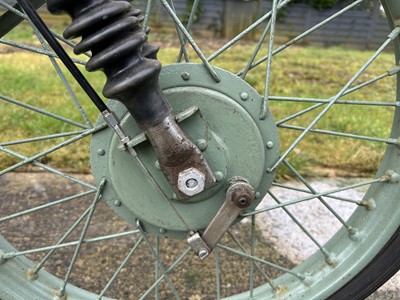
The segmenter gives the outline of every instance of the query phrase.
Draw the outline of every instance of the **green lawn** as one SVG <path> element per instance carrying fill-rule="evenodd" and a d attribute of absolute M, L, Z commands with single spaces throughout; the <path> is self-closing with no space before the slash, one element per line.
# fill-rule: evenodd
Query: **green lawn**
<path fill-rule="evenodd" d="M 277 55 L 274 59 L 270 95 L 328 99 L 337 93 L 341 88 L 370 56 L 373 52 L 353 50 L 344 48 L 293 47 Z M 61 83 L 47 57 L 33 54 L 23 51 L 10 52 L 8 47 L 2 46 L 0 50 L 0 76 L 3 80 L 0 89 L 1 94 L 47 110 L 77 122 L 82 122 L 82 118 Z M 360 175 L 373 171 L 378 164 L 386 144 L 331 137 L 319 134 L 310 134 L 290 156 L 290 161 L 305 173 L 310 174 L 313 170 L 331 168 L 349 172 L 353 175 Z M 394 108 L 383 107 L 344 105 L 337 105 L 318 123 L 317 128 L 377 137 L 388 137 Z M 75 127 L 6 103 L 1 106 L 2 122 L 0 129 L 0 141 L 6 141 L 44 135 L 56 132 L 64 132 L 77 129 Z M 88 151 L 89 139 L 42 159 L 48 164 L 77 172 L 89 172 Z M 348 99 L 370 101 L 395 101 L 394 77 L 390 77 L 368 87 L 343 98 Z M 237 46 L 213 62 L 217 66 L 237 72 L 244 67 L 253 48 L 246 43 Z M 362 82 L 385 72 L 395 65 L 393 57 L 390 53 L 384 53 L 361 77 L 358 82 Z M 277 121 L 313 104 L 270 101 L 270 108 Z M 155 36 L 154 39 L 162 44 L 159 58 L 163 64 L 174 62 L 179 49 L 166 42 L 169 37 Z M 98 112 L 70 76 L 66 76 L 91 121 L 95 122 Z M 265 67 L 260 67 L 248 74 L 246 80 L 263 94 L 265 76 Z M 48 142 L 38 142 L 9 147 L 23 153 L 27 156 L 32 155 L 38 147 L 49 147 L 60 141 L 60 139 Z M 301 132 L 279 129 L 282 150 L 286 148 Z M 317 109 L 287 123 L 292 125 L 307 126 L 321 109 Z M 101 73 L 85 74 L 95 88 L 100 91 L 105 78 Z M 12 34 L 7 38 L 15 38 L 33 45 L 39 45 L 33 39 L 33 33 L 22 32 L 24 34 Z M 1 153 L 0 162 L 2 168 L 19 160 L 11 156 Z M 209 54 L 216 44 L 209 43 L 206 47 Z"/>

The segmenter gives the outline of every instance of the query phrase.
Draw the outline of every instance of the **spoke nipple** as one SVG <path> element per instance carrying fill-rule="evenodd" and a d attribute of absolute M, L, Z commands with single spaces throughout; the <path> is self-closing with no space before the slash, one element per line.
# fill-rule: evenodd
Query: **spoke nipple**
<path fill-rule="evenodd" d="M 393 170 L 389 170 L 389 172 L 388 170 L 384 176 L 385 179 L 391 183 L 399 183 L 400 181 L 400 175 L 394 171 Z"/>
<path fill-rule="evenodd" d="M 298 275 L 299 277 L 303 282 L 306 286 L 311 286 L 314 282 L 313 278 L 308 274 L 303 274 L 299 273 Z"/>
<path fill-rule="evenodd" d="M 274 143 L 272 141 L 268 141 L 266 145 L 266 146 L 268 149 L 272 149 L 274 147 Z"/>
<path fill-rule="evenodd" d="M 119 200 L 115 200 L 113 203 L 114 206 L 119 207 L 122 205 L 121 201 Z"/>
<path fill-rule="evenodd" d="M 56 290 L 54 291 L 53 292 L 53 300 L 67 300 L 67 293 L 65 291 L 61 290 Z"/>
<path fill-rule="evenodd" d="M 360 204 L 360 205 L 364 206 L 367 210 L 374 210 L 376 207 L 376 202 L 374 198 L 371 198 L 365 201 L 361 201 Z"/>
<path fill-rule="evenodd" d="M 34 269 L 28 269 L 27 273 L 27 277 L 29 281 L 33 281 L 37 279 L 39 277 L 37 273 Z"/>
<path fill-rule="evenodd" d="M 204 139 L 198 139 L 196 143 L 198 147 L 201 151 L 205 151 L 207 149 L 208 145 L 207 141 Z"/>
<path fill-rule="evenodd" d="M 331 266 L 334 266 L 338 264 L 338 260 L 336 256 L 333 254 L 329 254 L 327 258 L 326 259 L 326 263 Z"/>
<path fill-rule="evenodd" d="M 105 150 L 101 148 L 102 149 L 98 149 L 97 152 L 97 154 L 100 156 L 104 156 L 106 152 Z"/>
<path fill-rule="evenodd" d="M 190 78 L 190 74 L 187 72 L 183 72 L 181 76 L 183 80 L 188 81 Z"/>
<path fill-rule="evenodd" d="M 248 93 L 245 92 L 241 92 L 240 95 L 241 99 L 244 101 L 248 100 L 249 97 Z"/>
<path fill-rule="evenodd" d="M 349 236 L 351 240 L 356 241 L 360 240 L 362 236 L 360 232 L 356 229 L 351 227 L 349 228 L 348 229 Z"/>

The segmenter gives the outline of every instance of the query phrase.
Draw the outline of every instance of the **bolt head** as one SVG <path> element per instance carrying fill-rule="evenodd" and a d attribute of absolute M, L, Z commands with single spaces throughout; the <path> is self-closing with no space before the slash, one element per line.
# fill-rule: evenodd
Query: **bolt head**
<path fill-rule="evenodd" d="M 206 150 L 206 149 L 208 145 L 207 141 L 203 139 L 198 139 L 196 143 L 199 149 L 202 151 Z"/>
<path fill-rule="evenodd" d="M 188 196 L 193 196 L 203 191 L 205 187 L 205 175 L 201 172 L 195 168 L 191 168 L 187 169 L 179 173 L 178 178 L 178 189 L 183 193 Z"/>
<path fill-rule="evenodd" d="M 246 92 L 242 92 L 240 95 L 241 99 L 244 101 L 248 100 L 249 96 Z"/>

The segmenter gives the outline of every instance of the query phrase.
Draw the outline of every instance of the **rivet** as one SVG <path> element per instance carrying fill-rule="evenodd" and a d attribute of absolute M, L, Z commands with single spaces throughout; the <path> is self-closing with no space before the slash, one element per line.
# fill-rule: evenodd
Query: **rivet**
<path fill-rule="evenodd" d="M 120 207 L 122 204 L 120 200 L 115 200 L 113 203 L 114 206 Z"/>
<path fill-rule="evenodd" d="M 216 171 L 214 174 L 215 177 L 217 182 L 218 182 L 224 179 L 224 173 L 220 171 Z"/>
<path fill-rule="evenodd" d="M 255 194 L 255 198 L 258 198 L 256 199 L 260 198 L 261 194 L 260 192 L 256 192 Z"/>
<path fill-rule="evenodd" d="M 97 150 L 97 154 L 100 156 L 104 156 L 106 152 L 105 151 L 105 150 L 101 148 L 102 149 L 99 149 Z"/>
<path fill-rule="evenodd" d="M 186 72 L 183 72 L 181 76 L 183 80 L 188 81 L 190 78 L 190 74 Z"/>
<path fill-rule="evenodd" d="M 274 147 L 274 143 L 272 141 L 268 141 L 266 145 L 266 146 L 268 149 L 272 149 Z"/>
<path fill-rule="evenodd" d="M 202 151 L 206 150 L 206 149 L 208 145 L 207 141 L 203 139 L 198 139 L 196 143 L 199 149 Z"/>
<path fill-rule="evenodd" d="M 161 169 L 158 159 L 155 163 L 155 165 L 156 169 L 161 170 Z"/>
<path fill-rule="evenodd" d="M 244 101 L 248 100 L 249 96 L 246 92 L 241 92 L 240 95 L 241 99 Z"/>
<path fill-rule="evenodd" d="M 159 231 L 159 233 L 164 234 L 168 231 L 164 228 L 160 228 Z"/>
<path fill-rule="evenodd" d="M 174 192 L 172 195 L 172 199 L 175 199 L 176 201 L 177 197 L 177 196 Z"/>

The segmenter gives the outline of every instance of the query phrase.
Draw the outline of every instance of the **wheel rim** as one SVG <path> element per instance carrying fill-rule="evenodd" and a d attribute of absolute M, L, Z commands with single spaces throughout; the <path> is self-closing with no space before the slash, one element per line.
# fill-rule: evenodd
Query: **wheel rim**
<path fill-rule="evenodd" d="M 392 140 L 387 140 L 388 146 L 380 167 L 373 179 L 364 181 L 358 185 L 370 187 L 361 201 L 357 201 L 358 207 L 349 220 L 343 221 L 343 228 L 334 236 L 314 255 L 293 269 L 282 267 L 280 271 L 287 272 L 270 283 L 265 277 L 261 282 L 268 282 L 257 288 L 253 278 L 249 280 L 250 291 L 233 296 L 231 298 L 246 299 L 251 296 L 255 299 L 267 299 L 276 297 L 277 292 L 285 298 L 296 299 L 302 297 L 313 299 L 326 298 L 341 287 L 350 279 L 350 274 L 356 275 L 373 258 L 399 227 L 400 214 L 399 209 L 399 203 L 393 195 L 399 195 L 398 178 L 397 173 L 400 173 L 400 167 L 397 157 L 397 147 L 396 140 L 399 135 L 397 123 L 399 119 L 398 109 L 395 109 L 394 124 L 390 136 Z M 22 299 L 29 298 L 29 292 L 42 299 L 52 298 L 55 291 L 59 290 L 64 283 L 43 270 L 39 272 L 38 279 L 31 275 L 30 282 L 25 274 L 36 267 L 27 259 L 21 255 L 12 256 L 9 252 L 18 252 L 9 245 L 3 237 L 0 241 L 0 247 L 4 253 L 0 271 L 0 275 L 3 279 L 0 285 L 5 292 L 0 295 L 6 299 L 18 296 Z M 77 140 L 93 134 L 92 149 L 92 165 L 98 186 L 104 175 L 103 169 L 109 167 L 96 162 L 103 155 L 99 152 L 102 148 L 108 153 L 108 147 L 115 149 L 117 143 L 115 139 L 111 142 L 101 139 L 97 140 L 96 135 L 105 135 L 107 130 L 102 130 L 100 122 L 93 127 L 87 114 L 80 114 L 84 121 L 66 120 L 66 117 L 56 118 L 69 126 L 75 126 L 79 123 L 80 132 L 69 133 L 62 133 L 61 137 L 77 136 L 75 139 L 70 140 L 71 144 Z M 278 158 L 277 147 L 265 148 L 257 153 L 264 153 L 258 158 L 268 157 L 262 165 L 268 168 L 275 169 L 274 163 L 278 162 L 280 166 L 291 170 L 292 166 L 290 146 L 284 145 L 281 149 L 281 158 Z M 239 257 L 251 258 L 252 263 L 246 265 L 250 272 L 256 272 L 259 265 L 265 264 L 271 267 L 267 259 L 250 254 L 254 249 L 250 244 L 247 255 L 237 243 L 235 249 L 224 244 L 216 249 L 215 258 L 216 272 L 218 273 L 218 261 L 219 253 L 224 251 L 233 253 Z M 120 195 L 120 186 L 108 191 L 107 182 L 103 196 L 110 206 L 130 224 L 136 225 L 136 218 L 145 212 L 141 211 L 133 215 L 126 215 L 124 206 L 126 201 L 122 200 L 122 205 L 118 201 L 120 197 L 116 197 L 112 194 Z M 139 221 L 144 225 L 145 230 L 152 235 L 157 235 L 181 238 L 185 230 L 175 228 L 170 224 L 166 226 L 161 226 L 162 220 L 158 223 L 152 223 L 151 216 Z M 310 122 L 302 127 L 297 125 L 288 125 L 288 120 L 285 118 L 277 121 L 278 129 L 283 130 L 289 130 L 310 131 L 310 134 L 324 134 L 337 135 L 338 131 L 332 130 L 328 132 L 323 128 L 313 132 L 314 128 Z M 272 82 L 273 72 L 267 69 L 265 94 L 269 96 L 269 101 L 265 103 L 265 109 L 260 114 L 267 113 L 269 106 L 274 114 L 273 101 L 280 97 L 269 94 L 272 90 Z M 268 130 L 262 129 L 260 135 L 257 140 L 261 139 L 261 147 L 271 141 L 273 145 L 278 146 L 278 141 L 274 132 L 275 124 L 267 125 Z M 183 71 L 197 74 L 197 66 L 180 64 L 165 67 L 163 72 L 167 73 L 171 70 L 177 74 L 177 78 L 181 77 Z M 81 298 L 93 299 L 97 296 L 68 284 L 67 290 L 68 299 Z M 393 29 L 394 17 L 400 10 L 399 4 L 394 1 L 386 1 L 384 4 L 390 24 Z M 310 196 L 304 196 L 290 203 L 286 203 L 286 207 L 294 206 L 299 203 L 320 197 L 329 198 L 330 192 L 323 192 L 319 195 L 317 191 L 309 190 Z M 274 173 L 264 173 L 255 179 L 256 185 L 260 183 L 264 190 L 259 194 L 264 195 L 274 177 Z M 152 243 L 144 233 L 134 229 L 130 232 L 138 236 L 127 258 L 136 251 L 140 244 Z M 26 154 L 22 151 L 10 149 L 10 143 L 2 143 L 1 150 L 6 153 L 13 155 L 25 160 L 21 167 L 27 164 Z M 271 208 L 263 209 L 254 207 L 251 211 L 244 213 L 243 217 L 251 218 L 273 208 L 282 208 L 279 203 Z M 38 159 L 46 155 L 42 153 L 37 156 L 32 156 L 35 165 L 41 168 L 48 166 L 48 172 L 56 173 L 51 163 L 42 163 Z M 169 87 L 172 98 L 185 93 L 185 90 L 174 92 L 178 79 L 173 79 L 171 84 L 166 78 L 167 95 Z M 227 170 L 233 165 L 224 158 L 218 158 L 217 164 L 221 170 Z M 71 179 L 88 188 L 87 193 L 95 194 L 98 189 L 89 183 L 82 181 L 78 181 L 75 177 Z M 20 167 L 14 163 L 14 167 L 5 167 L 1 174 L 8 174 L 13 168 Z M 193 226 L 203 227 L 208 223 L 203 217 L 198 219 L 205 222 L 200 224 L 195 222 Z M 154 273 L 163 274 L 163 265 L 159 264 Z M 219 205 L 215 205 L 209 214 L 208 218 L 212 218 Z M 115 110 L 124 116 L 124 109 L 114 104 Z M 124 176 L 116 174 L 113 170 L 104 174 L 114 174 L 118 181 Z M 274 60 L 268 56 L 264 59 L 269 62 L 268 66 L 274 66 Z M 298 108 L 297 111 L 289 114 L 290 119 L 296 119 L 296 113 L 303 110 Z M 1 222 L 19 218 L 6 215 Z M 300 173 L 294 172 L 294 176 L 300 181 L 304 178 Z M 395 53 L 398 57 L 398 39 L 395 38 Z M 3 101 L 15 103 L 13 99 L 2 97 Z M 186 259 L 188 250 L 178 253 Z M 329 101 L 320 105 L 324 109 L 330 105 Z M 207 59 L 214 63 L 215 53 Z M 274 2 L 276 6 L 282 5 L 286 1 Z M 216 294 L 219 298 L 221 292 L 221 288 L 217 288 Z M 168 3 L 162 1 L 167 8 L 174 9 Z M 177 296 L 171 285 L 167 288 L 172 290 L 171 294 Z M 70 141 L 61 143 L 62 148 L 68 145 Z M 247 86 L 242 80 L 239 89 Z M 355 139 L 362 139 L 361 134 L 357 133 Z M 273 20 L 276 13 L 274 8 L 271 13 Z M 178 256 L 172 265 L 180 263 Z M 275 22 L 273 21 L 270 30 L 274 31 Z M 164 275 L 163 280 L 169 281 L 169 276 Z M 252 118 L 257 120 L 256 113 L 252 113 Z M 155 238 L 154 243 L 159 244 L 159 238 Z M 344 93 L 349 89 L 350 85 L 343 89 Z M 275 263 L 271 268 L 280 268 Z M 220 277 L 216 275 L 216 281 L 220 282 Z M 24 286 L 24 289 L 14 288 L 17 286 Z M 248 171 L 256 167 L 256 165 L 249 167 Z M 208 69 L 201 66 L 206 74 Z M 248 94 L 256 93 L 251 89 Z M 155 158 L 151 158 L 153 167 Z M 271 156 L 271 149 L 276 152 Z M 245 107 L 249 102 L 243 101 Z M 210 64 L 209 71 L 214 68 Z M 214 79 L 210 76 L 206 81 Z M 49 109 L 47 116 L 53 111 Z M 43 111 L 35 111 L 42 115 Z M 254 241 L 254 233 L 250 233 Z M 51 145 L 46 148 L 53 150 Z M 300 101 L 307 101 L 303 97 Z M 321 103 L 323 99 L 316 99 Z M 257 105 L 261 106 L 261 99 Z M 314 118 L 316 124 L 320 122 Z M 79 111 L 81 105 L 77 104 Z M 52 139 L 47 136 L 45 140 Z M 310 129 L 305 129 L 308 124 Z M 163 86 L 163 78 L 160 82 Z M 106 291 L 106 283 L 103 287 Z M 371 135 L 372 139 L 378 140 Z M 255 127 L 260 129 L 261 125 Z M 1 0 L 0 4 L 5 5 Z M 238 103 L 244 100 L 239 99 Z M 217 59 L 214 64 L 218 64 Z M 251 81 L 251 77 L 246 79 Z M 111 134 L 109 139 L 113 139 Z M 293 97 L 302 97 L 297 95 Z M 158 247 L 154 246 L 153 250 Z M 250 232 L 254 232 L 254 228 Z"/>

